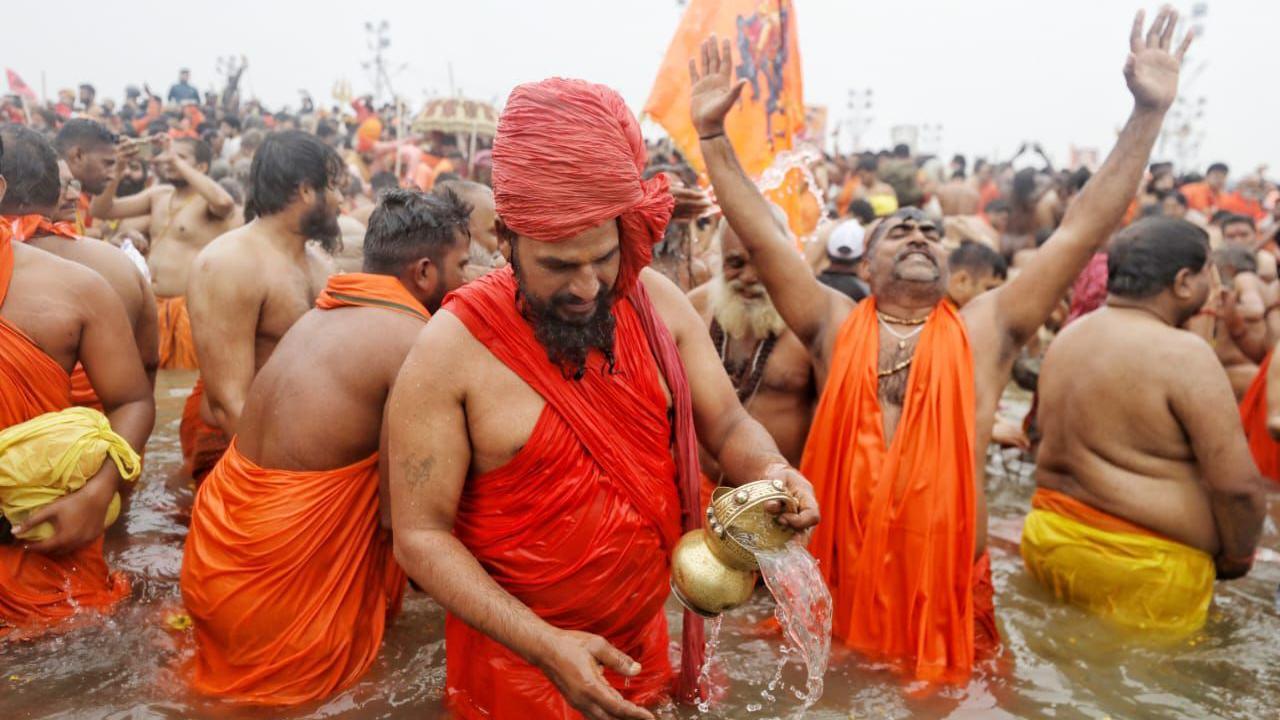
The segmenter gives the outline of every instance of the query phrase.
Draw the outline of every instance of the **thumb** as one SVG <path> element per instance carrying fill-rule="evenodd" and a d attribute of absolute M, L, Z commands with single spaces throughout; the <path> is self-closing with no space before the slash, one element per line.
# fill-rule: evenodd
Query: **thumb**
<path fill-rule="evenodd" d="M 640 664 L 602 638 L 591 647 L 591 651 L 596 660 L 606 667 L 611 669 L 625 676 L 636 676 L 642 668 Z"/>

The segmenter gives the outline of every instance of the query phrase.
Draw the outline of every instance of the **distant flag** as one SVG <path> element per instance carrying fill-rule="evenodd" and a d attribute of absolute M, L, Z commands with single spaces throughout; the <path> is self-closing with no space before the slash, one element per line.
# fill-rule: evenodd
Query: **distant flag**
<path fill-rule="evenodd" d="M 34 102 L 38 101 L 38 96 L 22 79 L 13 69 L 6 68 L 6 72 L 7 80 L 10 92 L 21 96 L 30 102 Z"/>
<path fill-rule="evenodd" d="M 664 127 L 679 151 L 701 175 L 706 173 L 690 114 L 690 80 L 687 61 L 698 56 L 701 43 L 714 32 L 721 40 L 730 39 L 734 51 L 734 78 L 748 81 L 740 100 L 726 118 L 726 132 L 748 174 L 759 180 L 783 153 L 789 154 L 805 125 L 805 109 L 795 9 L 791 0 L 691 0 L 674 35 L 643 111 Z M 771 176 L 780 171 L 787 176 L 786 186 L 771 189 L 766 193 L 786 210 L 793 230 L 800 237 L 812 232 L 821 210 L 814 206 L 803 170 L 774 167 Z"/>

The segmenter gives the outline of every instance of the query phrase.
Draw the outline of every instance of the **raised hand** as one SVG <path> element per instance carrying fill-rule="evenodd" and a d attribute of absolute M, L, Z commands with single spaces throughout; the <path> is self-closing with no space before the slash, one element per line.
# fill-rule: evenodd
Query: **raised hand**
<path fill-rule="evenodd" d="M 1166 5 L 1159 12 L 1144 38 L 1145 12 L 1139 11 L 1134 20 L 1130 40 L 1131 52 L 1126 61 L 1124 70 L 1127 84 L 1138 106 L 1159 111 L 1167 110 L 1176 98 L 1178 79 L 1182 62 L 1193 39 L 1193 33 L 1189 30 L 1176 52 L 1170 51 L 1179 16 L 1177 11 Z"/>
<path fill-rule="evenodd" d="M 745 84 L 745 80 L 732 81 L 732 53 L 730 40 L 726 39 L 721 44 L 713 33 L 701 46 L 701 73 L 697 59 L 690 59 L 689 68 L 691 79 L 691 109 L 693 125 L 699 136 L 704 138 L 722 133 L 724 128 L 724 118 L 738 99 Z"/>

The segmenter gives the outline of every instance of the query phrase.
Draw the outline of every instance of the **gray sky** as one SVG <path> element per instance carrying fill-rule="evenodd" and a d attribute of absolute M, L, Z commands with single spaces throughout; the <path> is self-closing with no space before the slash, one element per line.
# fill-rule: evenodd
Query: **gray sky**
<path fill-rule="evenodd" d="M 397 91 L 416 99 L 450 92 L 449 64 L 458 90 L 472 97 L 500 102 L 516 83 L 556 75 L 581 77 L 615 86 L 636 110 L 642 106 L 682 10 L 673 0 L 466 0 L 365 3 L 220 0 L 210 3 L 65 0 L 61 2 L 16 2 L 8 9 L 0 65 L 16 70 L 39 92 L 43 70 L 49 95 L 85 80 L 98 86 L 100 96 L 120 97 L 125 84 L 146 81 L 162 95 L 183 64 L 193 70 L 193 80 L 203 91 L 221 83 L 215 72 L 216 56 L 245 53 L 251 61 L 245 88 L 271 106 L 296 103 L 300 88 L 327 105 L 334 80 L 348 79 L 357 93 L 372 88 L 361 62 L 368 58 L 363 21 L 386 19 L 392 24 L 390 58 L 408 66 L 393 78 Z M 872 88 L 874 95 L 873 122 L 863 141 L 874 147 L 889 143 L 889 127 L 901 123 L 942 124 L 941 151 L 1008 157 L 1023 140 L 1039 140 L 1059 164 L 1066 161 L 1069 144 L 1108 150 L 1131 105 L 1121 76 L 1131 15 L 1142 5 L 1153 15 L 1158 4 L 1133 0 L 796 0 L 807 104 L 827 104 L 836 123 L 845 117 L 848 88 Z M 1267 163 L 1280 172 L 1279 98 L 1275 92 L 1275 34 L 1280 25 L 1280 4 L 1271 0 L 1209 0 L 1205 36 L 1194 46 L 1188 66 L 1197 73 L 1191 93 L 1207 97 L 1201 163 L 1224 159 L 1239 173 Z"/>

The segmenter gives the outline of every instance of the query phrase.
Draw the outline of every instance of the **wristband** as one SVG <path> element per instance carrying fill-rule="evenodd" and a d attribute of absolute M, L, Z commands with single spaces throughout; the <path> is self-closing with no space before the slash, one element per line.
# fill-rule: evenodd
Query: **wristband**
<path fill-rule="evenodd" d="M 704 136 L 699 136 L 700 141 L 707 141 L 712 140 L 719 137 L 723 137 L 725 134 L 723 130 L 718 132 Z"/>

